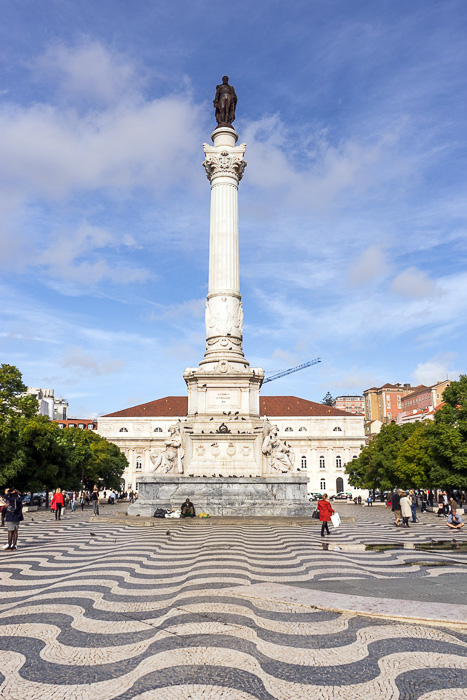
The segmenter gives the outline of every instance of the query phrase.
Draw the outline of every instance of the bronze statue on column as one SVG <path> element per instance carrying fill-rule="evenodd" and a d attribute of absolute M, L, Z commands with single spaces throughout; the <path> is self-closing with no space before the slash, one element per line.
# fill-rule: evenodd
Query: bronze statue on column
<path fill-rule="evenodd" d="M 237 101 L 237 97 L 233 86 L 229 84 L 229 80 L 228 76 L 223 76 L 221 84 L 216 86 L 216 94 L 213 103 L 215 110 L 215 115 L 218 126 L 228 126 L 233 128 L 232 124 L 235 118 L 235 113 Z"/>

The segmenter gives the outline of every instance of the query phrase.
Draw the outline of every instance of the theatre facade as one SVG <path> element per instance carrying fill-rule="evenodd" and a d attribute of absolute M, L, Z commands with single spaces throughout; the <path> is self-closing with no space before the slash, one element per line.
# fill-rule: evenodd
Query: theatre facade
<path fill-rule="evenodd" d="M 363 416 L 353 414 L 318 403 L 292 396 L 260 396 L 260 416 L 270 424 L 277 426 L 280 440 L 290 446 L 295 461 L 293 470 L 308 478 L 307 492 L 327 492 L 330 496 L 345 490 L 357 496 L 360 491 L 349 486 L 344 467 L 347 462 L 357 457 L 364 442 L 364 421 Z M 122 477 L 122 487 L 127 491 L 138 489 L 138 478 L 153 472 L 158 457 L 165 449 L 174 425 L 184 426 L 190 422 L 188 416 L 188 400 L 186 396 L 170 396 L 105 415 L 98 419 L 98 433 L 118 446 L 128 459 L 129 465 Z M 243 434 L 247 443 L 249 437 L 240 416 L 230 415 L 226 412 L 217 422 L 211 421 L 212 430 L 206 429 L 206 438 L 211 448 L 217 441 L 217 423 L 221 424 L 235 440 L 235 445 L 241 444 Z M 212 472 L 212 476 L 221 474 L 228 477 L 224 463 L 220 459 L 217 468 Z"/>

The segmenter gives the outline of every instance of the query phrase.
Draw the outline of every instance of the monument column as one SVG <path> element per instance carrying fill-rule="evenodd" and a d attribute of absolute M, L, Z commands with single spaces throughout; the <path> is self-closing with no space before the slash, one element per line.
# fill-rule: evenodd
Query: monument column
<path fill-rule="evenodd" d="M 238 184 L 242 177 L 246 164 L 243 158 L 247 145 L 236 146 L 238 136 L 232 126 L 219 126 L 211 135 L 213 146 L 203 144 L 205 156 L 204 166 L 211 185 L 210 243 L 209 268 L 209 285 L 206 306 L 206 352 L 200 365 L 214 362 L 225 361 L 248 365 L 244 357 L 242 348 L 243 334 L 243 312 L 241 300 L 239 278 L 238 205 Z"/>

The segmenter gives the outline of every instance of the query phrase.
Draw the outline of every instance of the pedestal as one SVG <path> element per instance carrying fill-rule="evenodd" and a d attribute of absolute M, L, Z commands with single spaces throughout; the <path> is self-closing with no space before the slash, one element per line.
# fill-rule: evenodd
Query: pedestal
<path fill-rule="evenodd" d="M 242 477 L 238 478 L 212 477 L 161 476 L 143 475 L 138 481 L 138 500 L 128 508 L 129 515 L 153 516 L 156 508 L 179 509 L 187 497 L 191 499 L 197 513 L 206 512 L 213 516 L 311 516 L 314 509 L 313 505 L 309 503 L 307 495 L 307 478 L 303 476 L 295 476 L 284 475 L 261 477 Z"/>

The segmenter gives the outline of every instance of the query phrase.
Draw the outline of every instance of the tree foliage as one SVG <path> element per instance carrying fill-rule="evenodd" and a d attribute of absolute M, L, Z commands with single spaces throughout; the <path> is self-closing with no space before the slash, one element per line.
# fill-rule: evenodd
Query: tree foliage
<path fill-rule="evenodd" d="M 451 383 L 445 390 L 443 396 L 444 405 L 436 412 L 434 421 L 426 421 L 403 425 L 394 424 L 382 426 L 380 433 L 374 437 L 368 446 L 364 448 L 358 458 L 346 466 L 350 484 L 355 487 L 388 489 L 397 486 L 404 488 L 441 488 L 450 490 L 456 488 L 467 489 L 467 375 L 462 375 L 459 380 Z"/>
<path fill-rule="evenodd" d="M 31 396 L 20 395 L 27 390 L 18 369 L 10 365 L 0 365 L 0 488 L 13 485 L 23 491 L 41 491 L 59 487 L 67 490 L 78 489 L 84 484 L 100 484 L 117 490 L 120 486 L 120 478 L 128 463 L 125 457 L 116 446 L 92 431 L 70 428 L 60 429 L 57 424 L 45 416 L 37 415 L 37 401 Z"/>
<path fill-rule="evenodd" d="M 330 392 L 328 391 L 321 401 L 321 403 L 325 405 L 332 406 L 334 400 Z"/>

